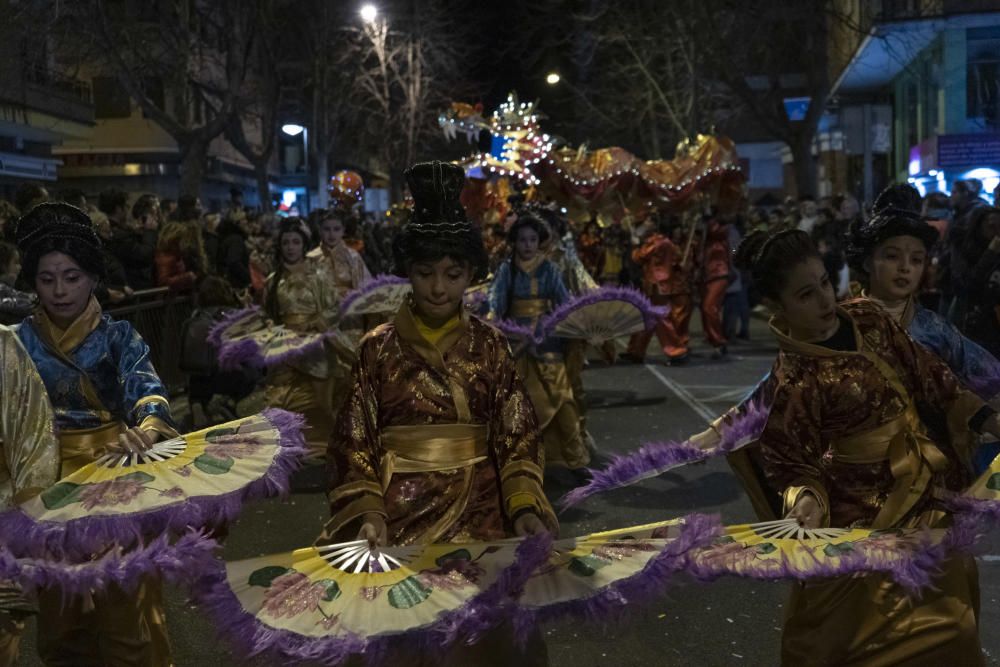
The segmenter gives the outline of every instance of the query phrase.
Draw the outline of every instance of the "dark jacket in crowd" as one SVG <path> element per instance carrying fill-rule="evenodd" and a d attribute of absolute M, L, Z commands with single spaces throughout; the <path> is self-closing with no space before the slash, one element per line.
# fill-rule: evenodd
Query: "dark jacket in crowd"
<path fill-rule="evenodd" d="M 249 287 L 251 282 L 250 269 L 250 254 L 246 240 L 246 234 L 237 222 L 227 219 L 219 225 L 217 230 L 219 244 L 216 256 L 216 270 L 219 275 L 227 279 L 235 289 L 240 290 Z"/>
<path fill-rule="evenodd" d="M 141 230 L 118 227 L 113 227 L 111 237 L 106 246 L 124 268 L 127 279 L 127 284 L 134 289 L 148 289 L 154 286 L 154 274 L 153 270 L 154 254 L 157 242 L 157 232 L 153 230 Z"/>

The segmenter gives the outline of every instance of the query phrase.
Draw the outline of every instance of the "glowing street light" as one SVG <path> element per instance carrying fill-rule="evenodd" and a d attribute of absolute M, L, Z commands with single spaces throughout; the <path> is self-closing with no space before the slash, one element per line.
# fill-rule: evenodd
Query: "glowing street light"
<path fill-rule="evenodd" d="M 376 18 L 378 12 L 376 7 L 372 4 L 365 4 L 360 10 L 360 14 L 363 20 L 367 23 L 372 23 Z"/>
<path fill-rule="evenodd" d="M 561 78 L 557 72 L 550 72 L 546 77 L 546 82 L 550 85 L 554 85 L 560 82 Z"/>
<path fill-rule="evenodd" d="M 302 133 L 306 129 L 302 126 L 297 124 L 284 124 L 281 129 L 286 135 L 293 136 L 297 136 Z"/>

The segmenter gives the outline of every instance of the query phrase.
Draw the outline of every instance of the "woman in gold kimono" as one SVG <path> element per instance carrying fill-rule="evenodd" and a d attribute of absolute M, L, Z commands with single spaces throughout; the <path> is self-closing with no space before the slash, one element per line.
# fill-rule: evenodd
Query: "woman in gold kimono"
<path fill-rule="evenodd" d="M 798 520 L 801 525 L 885 529 L 921 526 L 946 527 L 951 521 L 939 502 L 941 489 L 957 489 L 969 481 L 973 443 L 969 432 L 1000 432 L 996 413 L 963 387 L 940 359 L 909 338 L 899 325 L 871 302 L 859 301 L 837 306 L 833 288 L 815 248 L 806 233 L 791 229 L 770 237 L 758 232 L 747 238 L 736 255 L 739 266 L 751 270 L 760 293 L 775 315 L 770 324 L 781 349 L 768 381 L 772 396 L 769 416 L 754 457 L 757 479 L 749 480 L 777 512 Z M 782 665 L 892 665 L 983 664 L 977 626 L 978 584 L 974 560 L 956 555 L 946 562 L 934 586 L 919 599 L 910 598 L 885 576 L 845 577 L 794 585 L 787 609 L 782 645 Z"/>
<path fill-rule="evenodd" d="M 329 209 L 321 218 L 319 225 L 320 245 L 308 252 L 307 257 L 318 269 L 322 280 L 331 290 L 331 304 L 335 309 L 334 314 L 339 316 L 339 305 L 347 293 L 362 286 L 371 279 L 370 273 L 359 253 L 348 246 L 344 241 L 345 227 L 344 213 Z M 363 318 L 350 318 L 341 322 L 341 328 L 355 343 L 365 331 Z"/>
<path fill-rule="evenodd" d="M 53 432 L 54 418 L 44 385 L 32 361 L 13 330 L 0 324 L 0 449 L 0 509 L 4 510 L 30 499 L 58 480 L 60 460 L 58 442 Z M 23 619 L 27 608 L 18 588 L 10 583 L 0 581 L 0 667 L 12 667 L 18 663 L 20 641 L 24 627 Z"/>
<path fill-rule="evenodd" d="M 305 221 L 293 216 L 282 221 L 276 242 L 276 270 L 268 277 L 264 308 L 269 318 L 293 331 L 304 333 L 325 332 L 336 324 L 336 299 L 332 284 L 326 281 L 318 265 L 305 259 L 311 235 Z M 308 425 L 307 438 L 311 458 L 321 460 L 325 455 L 336 412 L 346 395 L 343 386 L 349 368 L 343 360 L 347 352 L 340 354 L 328 342 L 322 347 L 269 371 L 265 399 L 267 405 L 304 414 Z M 342 391 L 335 391 L 338 379 Z"/>
<path fill-rule="evenodd" d="M 461 304 L 466 287 L 485 274 L 487 259 L 479 231 L 468 222 L 458 199 L 465 178 L 459 166 L 437 162 L 416 165 L 406 173 L 415 202 L 415 215 L 393 242 L 397 272 L 410 278 L 413 296 L 392 319 L 364 336 L 353 372 L 352 393 L 340 414 L 328 454 L 331 482 L 329 496 L 332 517 L 321 539 L 340 541 L 363 538 L 374 544 L 401 545 L 498 539 L 556 529 L 557 521 L 542 490 L 541 441 L 535 416 L 504 338 L 498 331 L 466 312 Z M 494 633 L 478 646 L 453 648 L 441 663 L 428 656 L 407 655 L 407 665 L 483 665 L 544 664 L 544 647 L 533 641 L 526 655 L 518 657 L 512 642 Z"/>
<path fill-rule="evenodd" d="M 163 438 L 176 437 L 165 388 L 150 360 L 149 348 L 129 322 L 104 315 L 93 293 L 104 273 L 101 245 L 89 216 L 78 208 L 62 203 L 42 203 L 19 220 L 15 238 L 23 258 L 22 277 L 37 290 L 40 306 L 17 329 L 17 334 L 36 367 L 52 403 L 59 440 L 62 478 L 112 450 L 142 451 Z M 91 599 L 64 600 L 61 591 L 49 588 L 40 595 L 38 651 L 47 665 L 113 664 L 118 665 L 171 665 L 159 580 L 145 579 L 134 594 L 113 586 L 95 593 Z"/>
<path fill-rule="evenodd" d="M 569 295 L 558 267 L 540 252 L 540 246 L 548 241 L 550 234 L 548 227 L 533 214 L 523 213 L 509 230 L 509 243 L 514 250 L 511 257 L 500 265 L 492 283 L 489 297 L 491 318 L 511 320 L 534 331 L 543 316 L 566 301 Z M 564 340 L 554 339 L 518 350 L 518 372 L 524 380 L 544 435 L 546 464 L 578 469 L 584 468 L 590 461 L 590 453 L 581 434 L 580 416 L 567 369 Z"/>

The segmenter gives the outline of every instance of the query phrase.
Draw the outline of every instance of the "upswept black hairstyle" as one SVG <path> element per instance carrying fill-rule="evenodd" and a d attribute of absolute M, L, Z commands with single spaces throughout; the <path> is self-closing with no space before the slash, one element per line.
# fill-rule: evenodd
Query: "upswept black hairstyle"
<path fill-rule="evenodd" d="M 84 271 L 100 279 L 105 278 L 105 267 L 102 251 L 102 245 L 90 217 L 80 209 L 64 202 L 46 202 L 37 205 L 19 219 L 15 232 L 15 242 L 22 257 L 21 278 L 33 286 L 41 257 L 52 252 L 60 252 L 74 259 Z"/>
<path fill-rule="evenodd" d="M 488 270 L 488 256 L 484 246 L 480 230 L 469 222 L 459 198 L 464 184 L 464 173 L 461 166 L 436 161 L 417 164 L 404 172 L 414 201 L 414 211 L 408 222 L 395 237 L 392 246 L 395 274 L 406 277 L 410 266 L 416 262 L 436 262 L 446 257 L 471 265 L 474 280 L 480 280 L 486 277 Z"/>
<path fill-rule="evenodd" d="M 507 237 L 508 244 L 512 251 L 516 244 L 517 238 L 520 231 L 525 228 L 529 228 L 533 230 L 537 233 L 539 240 L 539 246 L 543 245 L 548 241 L 551 236 L 551 230 L 544 220 L 532 212 L 526 212 L 521 214 L 508 230 Z"/>
<path fill-rule="evenodd" d="M 819 252 L 808 233 L 793 228 L 773 234 L 763 231 L 757 231 L 750 234 L 742 240 L 734 254 L 734 261 L 737 267 L 750 273 L 753 282 L 762 296 L 777 300 L 791 271 L 805 261 L 812 258 L 821 259 Z"/>
<path fill-rule="evenodd" d="M 275 321 L 280 321 L 280 316 L 277 295 L 277 286 L 285 271 L 281 245 L 282 236 L 286 234 L 298 234 L 303 240 L 303 259 L 310 246 L 312 233 L 306 221 L 299 217 L 292 216 L 281 220 L 274 242 L 275 249 L 274 275 L 267 288 L 264 303 L 265 313 Z"/>
<path fill-rule="evenodd" d="M 848 245 L 846 253 L 848 264 L 865 282 L 869 277 L 865 264 L 877 246 L 886 240 L 898 236 L 911 236 L 920 240 L 929 252 L 938 238 L 938 231 L 923 220 L 921 215 L 922 201 L 918 191 L 910 184 L 892 184 L 882 191 L 874 203 L 872 217 L 866 221 L 859 219 L 852 224 L 848 233 Z"/>

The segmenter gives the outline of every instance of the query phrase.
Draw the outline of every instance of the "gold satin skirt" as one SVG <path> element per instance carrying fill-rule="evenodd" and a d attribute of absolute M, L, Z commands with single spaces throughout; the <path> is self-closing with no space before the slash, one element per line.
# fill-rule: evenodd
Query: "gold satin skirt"
<path fill-rule="evenodd" d="M 910 599 L 901 588 L 885 576 L 842 577 L 815 583 L 795 583 L 788 603 L 782 642 L 782 664 L 791 667 L 821 666 L 884 667 L 899 665 L 914 667 L 952 665 L 966 667 L 984 665 L 978 631 L 979 588 L 977 568 L 973 557 L 957 556 L 947 560 L 931 589 L 923 590 L 920 599 Z"/>
<path fill-rule="evenodd" d="M 534 407 L 545 445 L 545 464 L 563 466 L 573 469 L 585 467 L 590 463 L 590 455 L 582 437 L 579 413 L 565 364 L 562 360 L 547 360 L 525 355 L 518 359 L 518 371 L 524 381 L 528 395 Z"/>
<path fill-rule="evenodd" d="M 307 429 L 304 433 L 308 452 L 306 459 L 319 462 L 325 459 L 330 436 L 335 424 L 336 417 L 348 394 L 349 388 L 349 375 L 331 372 L 330 376 L 324 379 L 318 379 L 291 367 L 282 367 L 271 372 L 265 390 L 265 402 L 269 406 L 303 414 L 306 420 Z"/>

